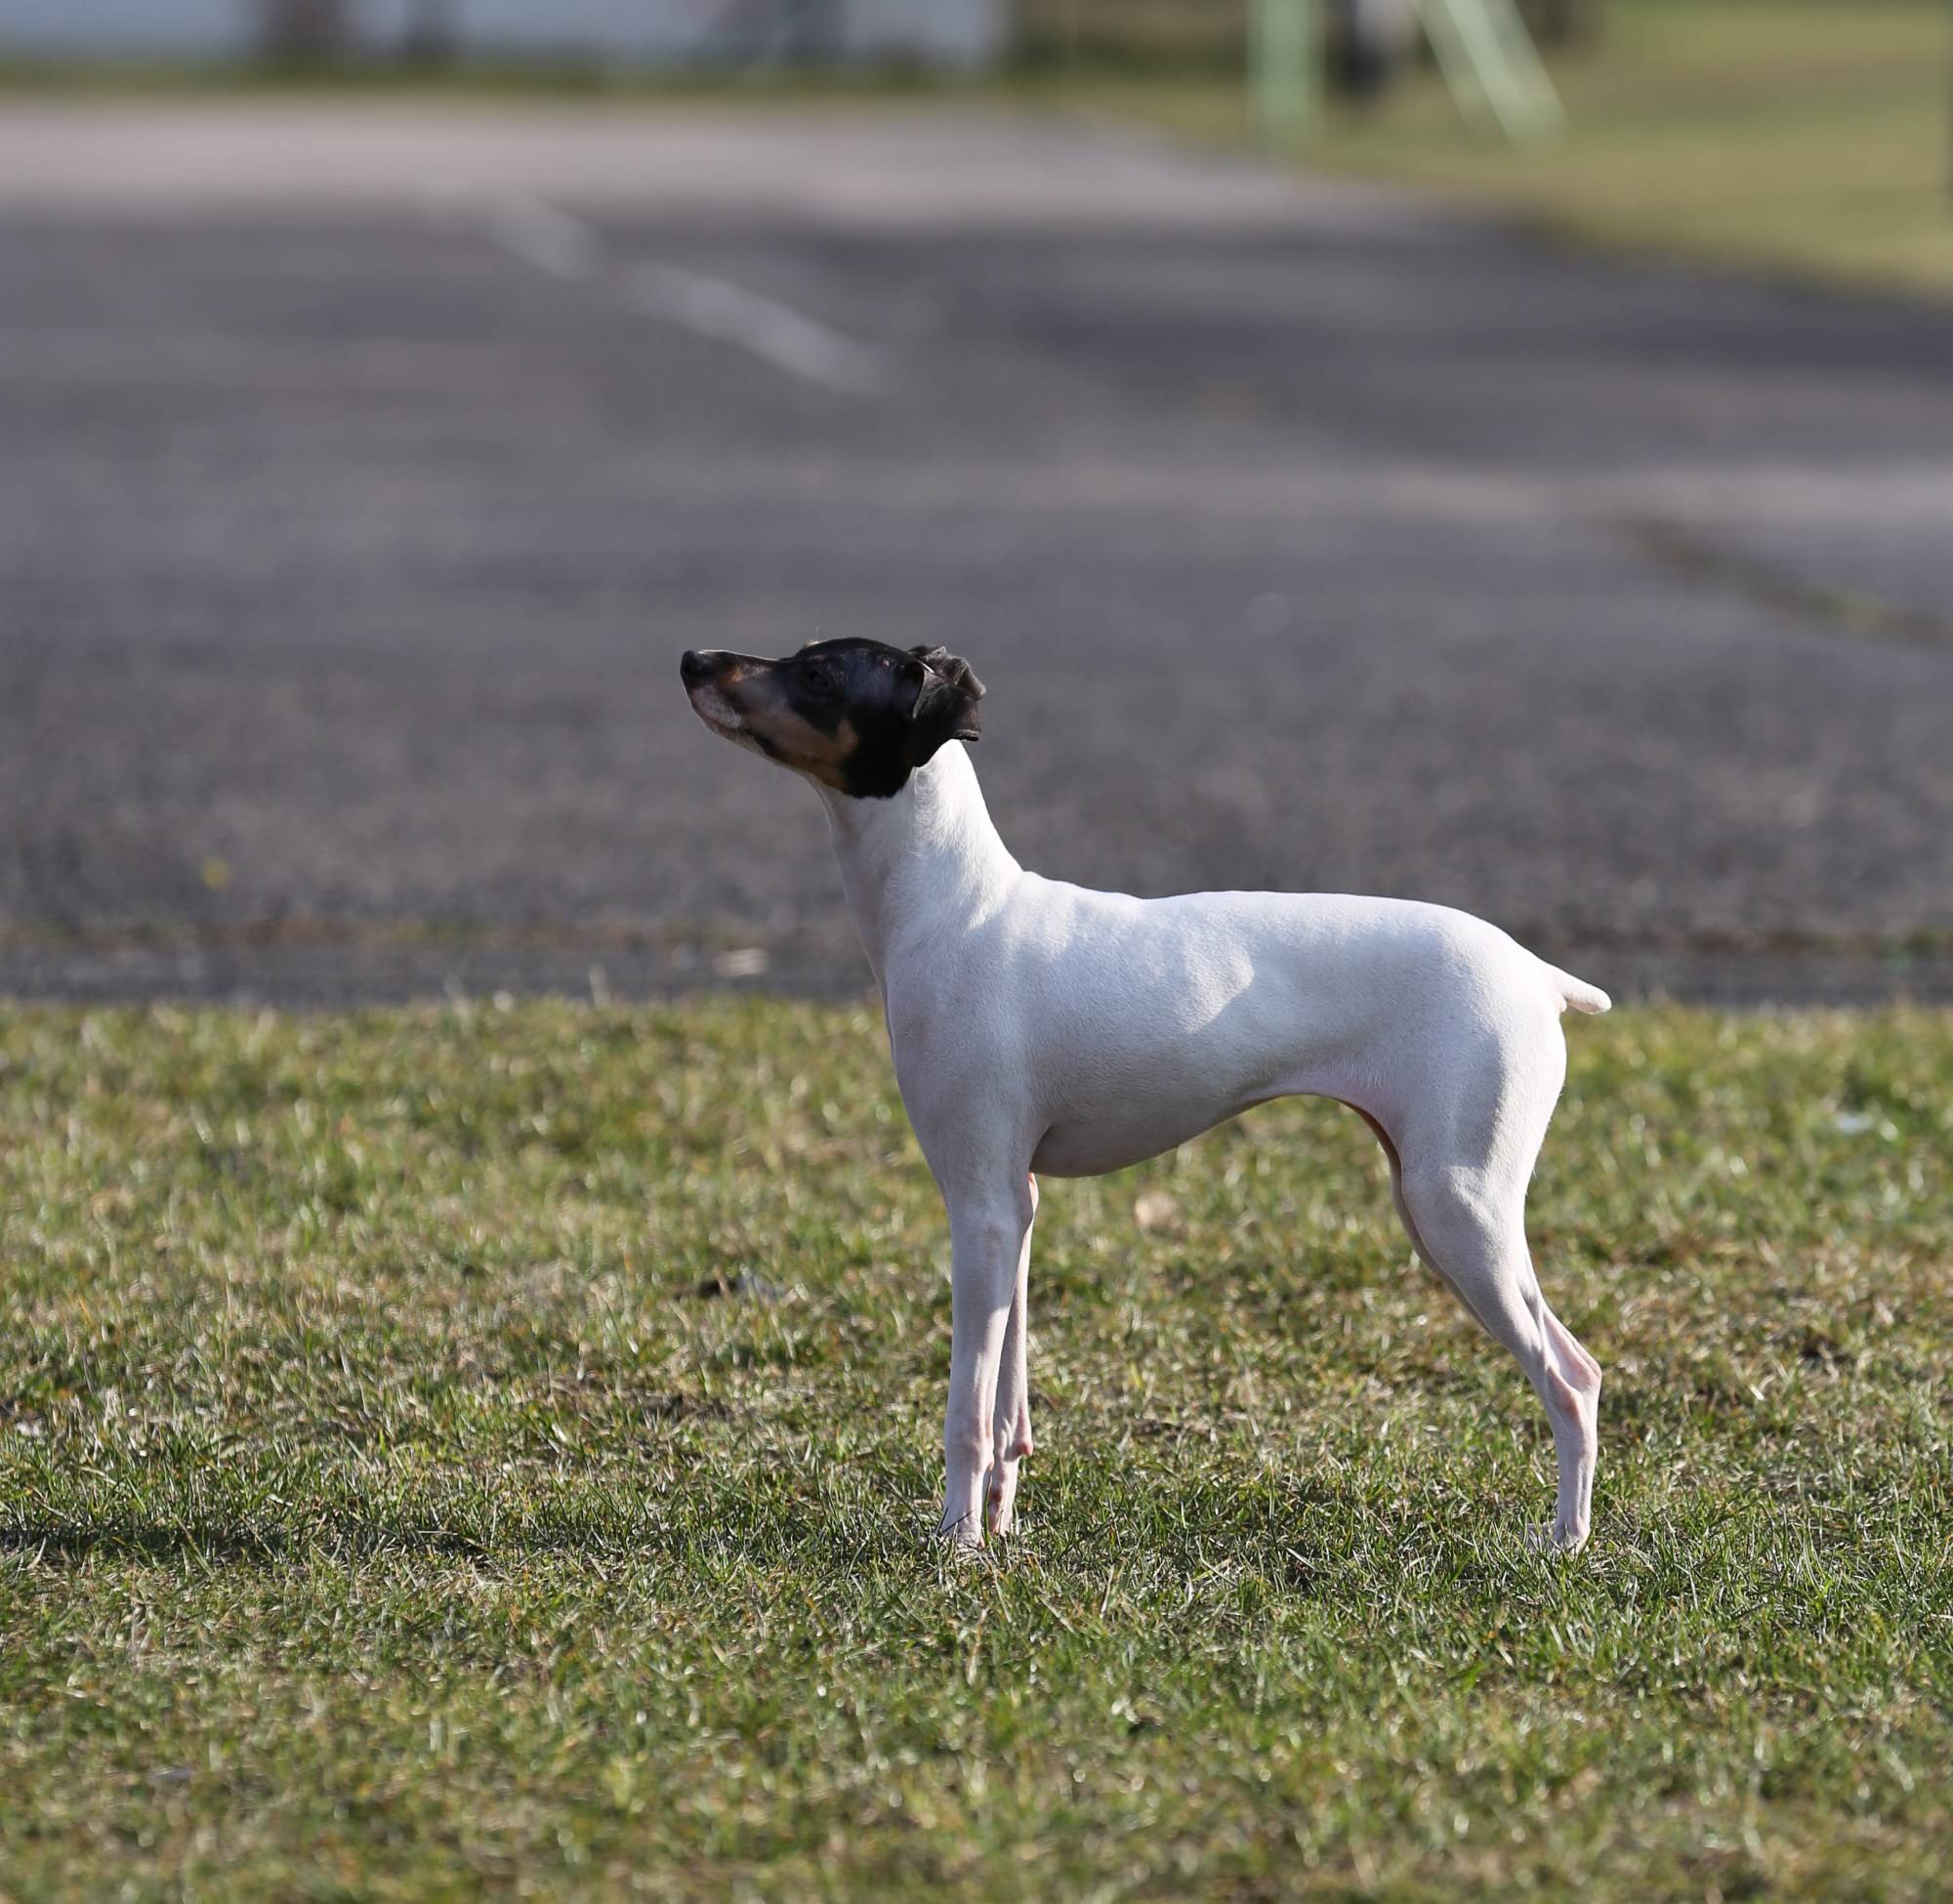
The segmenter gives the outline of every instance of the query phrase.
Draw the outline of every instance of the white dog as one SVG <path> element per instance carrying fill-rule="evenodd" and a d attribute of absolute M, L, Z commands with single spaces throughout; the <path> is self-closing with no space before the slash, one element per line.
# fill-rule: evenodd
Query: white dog
<path fill-rule="evenodd" d="M 1546 1408 L 1558 1457 L 1557 1518 L 1540 1537 L 1573 1550 L 1588 1537 L 1601 1370 L 1544 1302 L 1522 1228 L 1524 1192 L 1565 1072 L 1561 1011 L 1605 1012 L 1606 994 L 1542 962 L 1493 926 L 1446 907 L 1379 898 L 1220 891 L 1145 901 L 1051 881 L 1018 867 L 990 822 L 968 753 L 982 685 L 946 651 L 843 639 L 778 660 L 687 651 L 681 672 L 693 708 L 712 729 L 810 778 L 826 805 L 847 900 L 882 994 L 900 1093 L 946 1206 L 952 1237 L 953 1316 L 942 1532 L 970 1544 L 1009 1529 L 1020 1461 L 1032 1451 L 1026 1373 L 1027 1273 L 1038 1172 L 1063 1177 L 1108 1173 L 1165 1151 L 1255 1104 L 1293 1093 L 1334 1097 L 1363 1114 L 1388 1153 L 1398 1213 L 1417 1252 L 1518 1363 Z"/>

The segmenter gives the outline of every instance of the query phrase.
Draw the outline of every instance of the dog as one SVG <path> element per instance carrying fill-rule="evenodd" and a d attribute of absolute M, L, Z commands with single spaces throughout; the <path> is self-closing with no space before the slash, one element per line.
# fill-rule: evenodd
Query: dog
<path fill-rule="evenodd" d="M 1335 1098 L 1363 1115 L 1388 1156 L 1396 1210 L 1416 1253 L 1517 1361 L 1546 1410 L 1558 1458 L 1557 1513 L 1532 1541 L 1573 1551 L 1589 1538 L 1601 1370 L 1543 1299 L 1524 1233 L 1523 1197 L 1565 1073 L 1561 1012 L 1604 1013 L 1607 994 L 1540 960 L 1488 922 L 1431 903 L 1342 895 L 1211 892 L 1144 900 L 1048 880 L 1018 866 L 990 821 L 969 753 L 984 689 L 967 663 L 939 648 L 847 639 L 818 642 L 776 661 L 724 651 L 686 651 L 680 672 L 692 708 L 713 731 L 810 781 L 824 803 L 849 908 L 880 990 L 900 1094 L 946 1208 L 952 1243 L 952 1331 L 941 1533 L 964 1546 L 1010 1531 L 1022 1461 L 1033 1451 L 1026 1370 L 1027 1283 L 1038 1177 L 1098 1176 L 1158 1155 L 1258 1103 L 1295 1094 Z"/>

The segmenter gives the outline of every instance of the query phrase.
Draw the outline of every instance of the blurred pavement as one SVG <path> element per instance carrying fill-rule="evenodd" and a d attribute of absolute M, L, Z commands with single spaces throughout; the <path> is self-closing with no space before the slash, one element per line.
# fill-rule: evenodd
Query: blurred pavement
<path fill-rule="evenodd" d="M 991 683 L 977 764 L 1005 839 L 1039 871 L 1145 892 L 1233 884 L 1398 893 L 1470 906 L 1608 987 L 1746 1000 L 1953 995 L 1953 313 L 1568 253 L 1388 193 L 1296 180 L 1109 129 L 958 108 L 541 108 L 437 103 L 8 104 L 0 124 L 0 992 L 339 1000 L 527 987 L 630 992 L 707 982 L 865 988 L 812 796 L 698 728 L 677 687 L 677 654 L 694 643 L 774 652 L 839 633 L 948 643 Z"/>

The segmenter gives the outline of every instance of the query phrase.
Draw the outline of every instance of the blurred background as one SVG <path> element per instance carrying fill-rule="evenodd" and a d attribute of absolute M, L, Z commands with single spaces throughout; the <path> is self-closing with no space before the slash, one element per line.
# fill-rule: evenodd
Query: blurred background
<path fill-rule="evenodd" d="M 634 994 L 727 983 L 852 993 L 866 986 L 811 796 L 703 732 L 676 683 L 688 644 L 776 652 L 841 633 L 951 645 L 990 683 L 978 766 L 1005 839 L 1039 871 L 1143 892 L 1236 885 L 1404 893 L 1477 910 L 1609 988 L 1750 1002 L 1953 995 L 1953 49 L 1935 0 L 0 0 L 0 992 L 326 1003 L 508 989 Z"/>

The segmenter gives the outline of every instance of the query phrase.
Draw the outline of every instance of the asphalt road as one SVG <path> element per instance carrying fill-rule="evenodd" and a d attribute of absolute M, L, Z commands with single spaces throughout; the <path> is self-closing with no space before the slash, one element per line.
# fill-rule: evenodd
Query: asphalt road
<path fill-rule="evenodd" d="M 1414 894 L 1478 910 L 1606 986 L 1746 1000 L 1953 995 L 1953 312 L 1572 254 L 1386 195 L 1299 183 L 1104 130 L 934 108 L 856 114 L 208 106 L 20 108 L 0 124 L 0 992 L 321 1002 L 525 988 L 640 992 L 709 982 L 853 990 L 865 985 L 811 795 L 700 729 L 678 691 L 677 654 L 693 643 L 774 652 L 842 632 L 949 644 L 990 683 L 978 766 L 1004 836 L 1040 871 L 1144 892 L 1251 885 Z"/>

